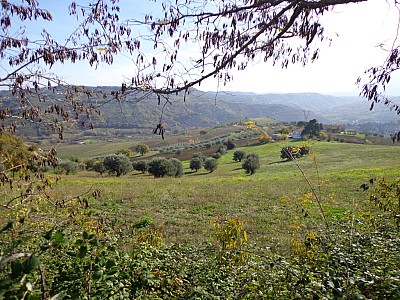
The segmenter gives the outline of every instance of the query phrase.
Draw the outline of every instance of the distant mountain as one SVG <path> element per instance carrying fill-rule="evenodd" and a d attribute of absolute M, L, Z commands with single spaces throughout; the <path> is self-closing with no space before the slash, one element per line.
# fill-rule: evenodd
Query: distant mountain
<path fill-rule="evenodd" d="M 368 110 L 370 105 L 367 100 L 359 97 L 339 97 L 310 93 L 272 94 L 240 93 L 235 92 L 227 93 L 203 92 L 192 88 L 185 101 L 182 93 L 169 98 L 170 104 L 164 105 L 163 99 L 160 106 L 155 96 L 145 97 L 141 94 L 130 94 L 120 102 L 111 101 L 99 96 L 94 96 L 88 101 L 95 105 L 100 105 L 101 115 L 95 121 L 95 127 L 145 129 L 154 128 L 161 121 L 168 130 L 185 130 L 197 127 L 210 127 L 223 123 L 227 123 L 248 118 L 269 117 L 285 122 L 315 119 L 325 124 L 346 124 L 399 121 L 400 117 L 383 105 L 377 105 L 373 111 Z M 4 106 L 10 103 L 13 99 L 10 93 L 5 91 L 0 91 L 0 102 Z M 120 87 L 94 87 L 92 89 L 100 96 L 101 92 L 108 93 L 113 90 L 118 91 Z M 64 95 L 60 94 L 61 100 Z"/>

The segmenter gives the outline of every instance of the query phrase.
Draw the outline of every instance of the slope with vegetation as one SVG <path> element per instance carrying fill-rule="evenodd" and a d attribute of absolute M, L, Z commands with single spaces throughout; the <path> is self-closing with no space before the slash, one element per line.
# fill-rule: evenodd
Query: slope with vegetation
<path fill-rule="evenodd" d="M 287 67 L 289 62 L 305 64 L 318 58 L 319 42 L 329 39 L 320 21 L 321 15 L 332 13 L 330 8 L 364 0 L 270 1 L 208 2 L 200 11 L 193 1 L 162 3 L 163 18 L 147 15 L 144 19 L 121 22 L 118 1 L 98 0 L 84 6 L 72 1 L 68 12 L 78 22 L 66 41 L 56 41 L 45 29 L 39 38 L 18 25 L 36 21 L 51 22 L 54 17 L 34 0 L 23 1 L 19 4 L 4 0 L 0 8 L 2 37 L 0 48 L 1 69 L 0 82 L 2 87 L 8 87 L 13 98 L 2 96 L 0 104 L 0 299 L 7 299 L 397 299 L 400 287 L 399 208 L 400 188 L 398 162 L 399 147 L 309 140 L 306 148 L 299 143 L 287 140 L 271 143 L 257 139 L 263 129 L 249 120 L 243 126 L 252 132 L 248 145 L 227 139 L 210 147 L 212 158 L 206 170 L 190 171 L 190 160 L 154 157 L 145 168 L 132 172 L 129 147 L 108 148 L 111 152 L 85 164 L 91 171 L 84 170 L 79 158 L 60 162 L 54 149 L 43 150 L 14 136 L 20 127 L 32 125 L 38 136 L 43 127 L 60 141 L 76 130 L 84 130 L 88 137 L 94 132 L 94 121 L 110 118 L 122 129 L 129 127 L 121 116 L 132 114 L 125 106 L 133 98 L 136 103 L 153 98 L 159 105 L 160 118 L 141 120 L 157 134 L 158 147 L 163 147 L 165 124 L 173 94 L 185 102 L 195 86 L 211 76 L 224 83 L 231 80 L 231 68 L 243 69 L 257 57 Z M 95 67 L 103 63 L 112 64 L 115 56 L 122 53 L 136 57 L 134 74 L 116 90 L 103 91 L 69 84 L 49 71 L 56 65 L 81 61 Z M 380 102 L 398 112 L 400 108 L 382 93 L 399 65 L 399 49 L 393 44 L 383 65 L 367 71 L 369 76 L 361 91 L 373 106 Z M 282 160 L 280 156 L 289 145 L 294 150 L 307 149 L 308 155 Z M 190 51 L 190 66 L 180 59 L 186 42 L 200 47 L 198 51 Z M 120 110 L 118 116 L 103 116 L 99 108 L 113 102 Z M 133 25 L 145 25 L 151 37 L 144 35 L 134 37 Z M 234 150 L 247 152 L 244 162 L 234 160 Z M 143 49 L 156 49 L 160 55 L 166 54 L 166 60 Z M 287 41 L 294 39 L 300 44 L 295 50 Z M 200 115 L 190 111 L 190 123 Z M 392 137 L 394 142 L 400 140 L 398 133 Z M 283 140 L 286 136 L 282 127 L 280 136 Z M 146 158 L 155 153 L 143 153 Z M 57 173 L 69 173 L 61 178 Z M 222 114 L 216 106 L 215 113 Z"/>

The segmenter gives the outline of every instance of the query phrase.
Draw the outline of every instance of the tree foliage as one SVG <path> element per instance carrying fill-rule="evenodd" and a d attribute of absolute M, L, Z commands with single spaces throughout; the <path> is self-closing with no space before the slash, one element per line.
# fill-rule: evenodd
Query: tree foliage
<path fill-rule="evenodd" d="M 174 176 L 179 177 L 179 170 L 178 172 L 176 163 L 170 160 L 163 157 L 157 157 L 148 162 L 148 172 L 157 178 L 162 177 L 168 177 L 168 176 L 172 177 Z"/>
<path fill-rule="evenodd" d="M 124 155 L 120 154 L 121 155 L 112 155 L 105 157 L 103 163 L 109 174 L 114 174 L 118 177 L 132 171 L 133 168 L 129 158 Z"/>
<path fill-rule="evenodd" d="M 218 160 L 214 158 L 208 158 L 204 163 L 204 169 L 210 172 L 211 173 L 217 169 L 218 167 Z"/>
<path fill-rule="evenodd" d="M 245 158 L 246 154 L 246 152 L 242 150 L 236 150 L 233 155 L 233 159 L 234 161 L 238 161 L 240 162 Z"/>
<path fill-rule="evenodd" d="M 150 152 L 150 147 L 146 144 L 140 144 L 136 146 L 135 149 L 136 152 L 141 154 L 142 155 L 146 154 L 146 153 Z"/>
<path fill-rule="evenodd" d="M 320 131 L 323 130 L 323 125 L 322 123 L 318 123 L 316 119 L 313 119 L 306 123 L 306 124 L 304 128 L 301 133 L 302 138 L 303 137 L 312 138 L 316 138 L 320 136 Z"/>
<path fill-rule="evenodd" d="M 247 154 L 244 161 L 242 165 L 242 167 L 246 172 L 248 174 L 253 175 L 256 171 L 256 170 L 260 168 L 259 155 L 256 153 L 250 153 L 248 154 Z"/>
<path fill-rule="evenodd" d="M 133 169 L 141 172 L 144 173 L 147 171 L 148 167 L 148 161 L 146 160 L 139 160 L 141 161 L 137 161 L 133 163 Z"/>
<path fill-rule="evenodd" d="M 191 159 L 190 164 L 190 168 L 191 170 L 195 170 L 196 172 L 203 167 L 203 161 L 202 159 L 198 157 L 195 157 Z"/>

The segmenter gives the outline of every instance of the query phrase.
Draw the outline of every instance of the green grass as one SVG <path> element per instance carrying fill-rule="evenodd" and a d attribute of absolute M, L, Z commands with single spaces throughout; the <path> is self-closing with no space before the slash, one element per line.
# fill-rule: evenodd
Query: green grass
<path fill-rule="evenodd" d="M 262 167 L 252 176 L 247 175 L 241 167 L 241 163 L 232 161 L 233 149 L 220 158 L 218 169 L 211 174 L 202 169 L 195 173 L 189 169 L 188 162 L 184 162 L 184 174 L 182 178 L 156 178 L 134 172 L 130 175 L 119 177 L 101 176 L 92 172 L 81 172 L 76 175 L 64 176 L 61 182 L 53 191 L 57 197 L 66 198 L 86 192 L 91 189 L 100 189 L 103 195 L 101 199 L 91 204 L 91 208 L 108 218 L 117 218 L 128 225 L 137 223 L 145 216 L 151 218 L 162 232 L 166 243 L 206 243 L 210 240 L 211 222 L 217 218 L 228 215 L 237 217 L 246 221 L 246 227 L 251 241 L 263 246 L 267 246 L 283 250 L 287 249 L 292 234 L 291 227 L 306 224 L 306 229 L 317 229 L 323 222 L 316 200 L 310 196 L 310 187 L 295 163 L 280 160 L 280 149 L 290 142 L 279 143 L 239 148 L 246 151 L 259 153 Z M 307 157 L 301 158 L 298 163 L 316 191 L 328 218 L 341 218 L 347 210 L 370 210 L 367 193 L 361 191 L 358 186 L 373 177 L 385 176 L 389 178 L 396 178 L 400 176 L 400 171 L 396 163 L 400 153 L 400 147 L 361 145 L 341 143 L 313 142 L 311 146 L 312 153 Z M 304 217 L 302 209 L 309 211 L 309 217 Z"/>

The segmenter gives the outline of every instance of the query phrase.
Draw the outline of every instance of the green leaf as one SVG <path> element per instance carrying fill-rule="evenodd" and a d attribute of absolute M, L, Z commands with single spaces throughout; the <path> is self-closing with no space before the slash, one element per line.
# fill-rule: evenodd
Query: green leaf
<path fill-rule="evenodd" d="M 64 241 L 64 234 L 62 232 L 58 231 L 54 234 L 53 239 L 54 239 L 54 243 L 57 245 L 58 245 L 63 243 Z"/>
<path fill-rule="evenodd" d="M 97 281 L 101 279 L 103 273 L 101 270 L 99 271 L 94 272 L 92 277 L 94 281 Z"/>
<path fill-rule="evenodd" d="M 115 266 L 116 264 L 115 259 L 109 259 L 106 263 L 106 267 L 109 268 L 111 268 Z"/>
<path fill-rule="evenodd" d="M 11 262 L 11 278 L 15 279 L 19 277 L 22 273 L 23 269 L 23 266 L 21 262 L 16 260 L 15 260 Z"/>
<path fill-rule="evenodd" d="M 86 256 L 88 249 L 86 245 L 82 245 L 79 249 L 79 252 L 78 257 L 80 258 L 84 258 Z"/>
<path fill-rule="evenodd" d="M 40 262 L 38 258 L 32 255 L 24 261 L 23 266 L 23 270 L 25 274 L 29 274 L 31 271 L 35 269 L 39 266 Z"/>
<path fill-rule="evenodd" d="M 53 229 L 50 230 L 43 234 L 43 236 L 46 240 L 50 240 L 52 235 Z"/>
<path fill-rule="evenodd" d="M 84 239 L 89 239 L 89 233 L 85 231 L 84 231 L 82 235 Z"/>
<path fill-rule="evenodd" d="M 13 223 L 14 222 L 10 221 L 0 230 L 0 233 L 2 233 L 12 228 L 13 227 Z"/>

